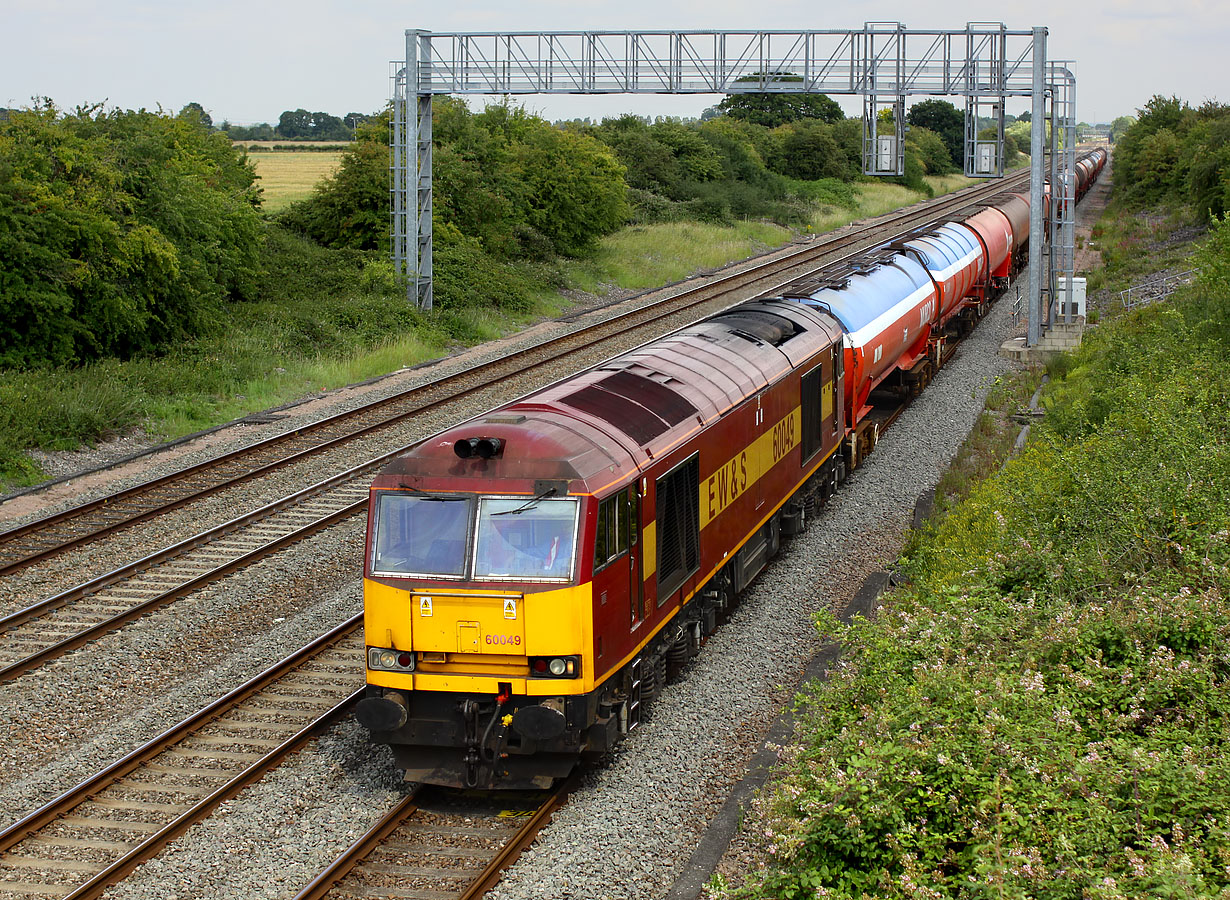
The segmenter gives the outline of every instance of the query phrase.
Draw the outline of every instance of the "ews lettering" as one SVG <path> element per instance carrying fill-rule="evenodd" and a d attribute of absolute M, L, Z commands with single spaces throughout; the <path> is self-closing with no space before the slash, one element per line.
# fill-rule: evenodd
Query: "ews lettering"
<path fill-rule="evenodd" d="M 708 499 L 708 517 L 710 521 L 746 490 L 748 485 L 747 454 L 744 450 L 738 457 L 730 460 L 707 479 Z"/>

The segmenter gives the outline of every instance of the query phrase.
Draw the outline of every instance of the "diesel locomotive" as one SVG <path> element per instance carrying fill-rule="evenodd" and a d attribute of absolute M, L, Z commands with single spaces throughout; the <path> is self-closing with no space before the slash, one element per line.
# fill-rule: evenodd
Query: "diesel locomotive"
<path fill-rule="evenodd" d="M 601 755 L 635 727 L 672 672 L 686 664 L 785 538 L 798 532 L 877 439 L 872 391 L 917 392 L 943 362 L 946 342 L 972 325 L 1025 257 L 1029 221 L 1029 196 L 1005 193 L 957 217 L 786 287 L 778 296 L 748 301 L 440 433 L 387 464 L 372 484 L 364 574 L 367 692 L 356 713 L 376 741 L 390 744 L 407 780 L 461 787 L 539 788 L 568 773 L 582 757 Z"/>

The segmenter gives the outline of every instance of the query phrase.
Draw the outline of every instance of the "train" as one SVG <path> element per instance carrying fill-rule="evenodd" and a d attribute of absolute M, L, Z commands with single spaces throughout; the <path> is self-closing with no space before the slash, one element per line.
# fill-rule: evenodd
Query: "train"
<path fill-rule="evenodd" d="M 388 744 L 407 781 L 475 789 L 540 789 L 572 771 L 581 759 L 598 758 L 641 723 L 655 697 L 729 615 L 739 595 L 789 538 L 805 530 L 828 497 L 874 446 L 884 419 L 876 411 L 882 397 L 905 398 L 921 390 L 944 362 L 950 342 L 973 326 L 1028 256 L 1030 196 L 1005 192 L 924 229 L 788 285 L 770 297 L 751 299 L 423 440 L 385 466 L 372 481 L 363 575 L 367 689 L 355 712 L 375 742 Z M 1088 166 L 1093 179 L 1106 159 Z"/>

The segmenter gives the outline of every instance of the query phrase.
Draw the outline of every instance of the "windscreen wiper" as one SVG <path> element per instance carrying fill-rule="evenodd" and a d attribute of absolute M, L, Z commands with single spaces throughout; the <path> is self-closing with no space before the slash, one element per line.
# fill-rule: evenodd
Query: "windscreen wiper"
<path fill-rule="evenodd" d="M 518 514 L 532 507 L 542 500 L 557 493 L 557 489 L 553 487 L 548 489 L 541 494 L 532 498 L 519 507 L 514 509 L 497 512 L 490 514 L 494 516 L 512 514 Z"/>
<path fill-rule="evenodd" d="M 448 502 L 465 501 L 469 499 L 468 497 L 459 495 L 439 495 L 430 493 L 408 484 L 403 483 L 399 483 L 398 487 L 402 489 L 411 491 L 419 495 L 424 500 L 438 502 Z"/>

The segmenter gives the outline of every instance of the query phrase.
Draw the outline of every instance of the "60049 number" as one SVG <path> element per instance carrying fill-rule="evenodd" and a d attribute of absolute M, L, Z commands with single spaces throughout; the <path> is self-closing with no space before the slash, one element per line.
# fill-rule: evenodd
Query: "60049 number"
<path fill-rule="evenodd" d="M 518 646 L 522 644 L 522 639 L 520 635 L 488 634 L 485 637 L 485 643 L 489 645 L 509 645 Z"/>

